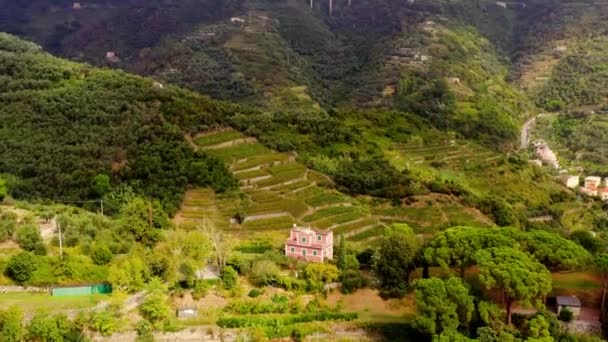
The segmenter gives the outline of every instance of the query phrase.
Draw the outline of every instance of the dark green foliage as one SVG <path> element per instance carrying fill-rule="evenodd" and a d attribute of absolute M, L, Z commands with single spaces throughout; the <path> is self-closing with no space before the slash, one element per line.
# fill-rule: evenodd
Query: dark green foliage
<path fill-rule="evenodd" d="M 234 184 L 224 167 L 210 157 L 196 156 L 184 139 L 184 134 L 217 124 L 228 107 L 197 95 L 169 87 L 162 89 L 155 88 L 152 81 L 112 71 L 96 69 L 83 65 L 65 62 L 38 51 L 26 48 L 28 44 L 2 34 L 0 46 L 23 46 L 26 53 L 14 53 L 15 48 L 0 51 L 0 76 L 6 80 L 0 87 L 2 106 L 0 110 L 0 134 L 3 138 L 0 144 L 0 172 L 7 172 L 21 177 L 22 181 L 17 183 L 12 190 L 15 196 L 59 198 L 79 200 L 94 197 L 107 193 L 109 183 L 106 174 L 115 185 L 126 181 L 138 191 L 162 200 L 163 206 L 171 212 L 176 210 L 188 182 L 215 186 L 217 181 L 218 190 L 224 190 Z"/>
<path fill-rule="evenodd" d="M 593 254 L 599 252 L 603 246 L 601 241 L 593 235 L 590 231 L 582 230 L 578 230 L 570 234 L 570 239 L 576 242 L 584 248 L 589 252 Z"/>
<path fill-rule="evenodd" d="M 154 324 L 164 321 L 168 319 L 170 314 L 170 308 L 167 302 L 167 296 L 157 290 L 148 295 L 143 302 L 139 307 L 139 312 L 143 318 Z"/>
<path fill-rule="evenodd" d="M 34 256 L 29 252 L 23 252 L 13 256 L 9 260 L 9 261 L 5 271 L 7 276 L 16 282 L 20 284 L 24 284 L 28 282 L 32 277 L 32 275 L 37 268 L 36 262 Z"/>
<path fill-rule="evenodd" d="M 386 230 L 379 248 L 373 258 L 373 272 L 379 284 L 382 297 L 402 297 L 405 293 L 409 284 L 409 276 L 414 267 L 414 260 L 419 248 L 417 239 L 410 228 L 406 225 L 394 225 Z"/>
<path fill-rule="evenodd" d="M 558 316 L 559 320 L 563 321 L 564 322 L 569 322 L 573 320 L 574 318 L 574 314 L 571 309 L 566 308 L 562 308 L 560 311 Z"/>
<path fill-rule="evenodd" d="M 248 296 L 251 298 L 256 298 L 263 294 L 263 291 L 257 288 L 252 288 L 248 294 Z"/>

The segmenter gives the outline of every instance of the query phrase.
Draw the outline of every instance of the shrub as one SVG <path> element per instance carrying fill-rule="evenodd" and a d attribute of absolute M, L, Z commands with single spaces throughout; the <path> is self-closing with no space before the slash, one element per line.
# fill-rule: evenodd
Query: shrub
<path fill-rule="evenodd" d="M 35 258 L 31 253 L 27 252 L 22 252 L 10 258 L 5 272 L 8 277 L 18 283 L 21 284 L 27 283 L 31 279 L 32 275 L 37 268 Z"/>
<path fill-rule="evenodd" d="M 227 266 L 222 270 L 221 274 L 221 278 L 224 288 L 228 290 L 232 290 L 233 289 L 237 286 L 238 282 L 238 274 L 231 266 Z"/>
<path fill-rule="evenodd" d="M 165 295 L 159 291 L 155 291 L 148 296 L 139 307 L 139 311 L 142 316 L 149 321 L 154 324 L 164 321 L 169 318 L 170 312 L 170 308 L 167 303 L 167 299 Z"/>
<path fill-rule="evenodd" d="M 104 310 L 93 313 L 91 317 L 90 324 L 91 329 L 98 332 L 104 336 L 108 336 L 113 334 L 115 332 L 120 328 L 120 319 L 115 314 L 108 310 Z"/>
<path fill-rule="evenodd" d="M 251 298 L 256 298 L 263 294 L 263 291 L 257 288 L 253 288 L 249 293 L 248 296 Z"/>
<path fill-rule="evenodd" d="M 558 318 L 560 320 L 564 322 L 571 322 L 574 318 L 574 313 L 568 308 L 562 308 L 559 313 Z"/>

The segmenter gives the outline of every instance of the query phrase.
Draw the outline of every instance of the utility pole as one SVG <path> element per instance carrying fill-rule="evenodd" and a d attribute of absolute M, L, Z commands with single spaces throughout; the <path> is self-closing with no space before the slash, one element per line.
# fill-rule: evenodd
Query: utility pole
<path fill-rule="evenodd" d="M 58 222 L 57 217 L 55 217 L 56 224 L 57 224 L 59 239 L 60 257 L 63 261 L 63 254 L 62 237 L 61 226 L 59 220 Z"/>
<path fill-rule="evenodd" d="M 313 9 L 314 5 L 314 0 L 310 0 L 310 8 Z"/>
<path fill-rule="evenodd" d="M 103 199 L 100 199 L 101 215 L 104 216 L 104 212 Z"/>
<path fill-rule="evenodd" d="M 333 10 L 333 0 L 329 0 L 329 15 L 332 16 Z"/>

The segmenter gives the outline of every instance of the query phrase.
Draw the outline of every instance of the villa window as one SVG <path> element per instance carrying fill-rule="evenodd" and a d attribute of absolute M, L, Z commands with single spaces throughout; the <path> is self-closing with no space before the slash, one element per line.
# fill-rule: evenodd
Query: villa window
<path fill-rule="evenodd" d="M 302 239 L 302 243 L 306 243 L 306 239 L 304 236 Z"/>
<path fill-rule="evenodd" d="M 306 256 L 306 249 L 303 249 L 302 252 L 302 256 Z"/>
<path fill-rule="evenodd" d="M 317 250 L 313 251 L 313 256 L 317 256 L 317 251 L 315 251 Z"/>
<path fill-rule="evenodd" d="M 295 252 L 295 248 L 293 247 L 291 247 L 291 252 L 294 253 Z"/>
<path fill-rule="evenodd" d="M 317 240 L 320 241 L 322 240 L 322 236 L 321 235 L 317 235 Z"/>

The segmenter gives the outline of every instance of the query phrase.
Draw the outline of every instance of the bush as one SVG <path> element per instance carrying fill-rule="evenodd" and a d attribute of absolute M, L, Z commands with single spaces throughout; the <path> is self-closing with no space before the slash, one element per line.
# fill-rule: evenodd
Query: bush
<path fill-rule="evenodd" d="M 228 290 L 232 290 L 233 289 L 237 286 L 238 282 L 238 274 L 231 266 L 227 266 L 222 270 L 221 274 L 221 278 L 224 288 Z"/>
<path fill-rule="evenodd" d="M 37 268 L 36 263 L 35 257 L 31 253 L 27 252 L 22 252 L 10 258 L 7 266 L 5 271 L 7 276 L 14 281 L 20 284 L 27 283 L 31 279 L 32 275 Z"/>
<path fill-rule="evenodd" d="M 568 308 L 562 308 L 559 313 L 558 318 L 560 320 L 564 322 L 571 322 L 574 318 L 574 313 Z"/>
<path fill-rule="evenodd" d="M 164 321 L 168 319 L 170 314 L 170 308 L 167 303 L 167 299 L 165 295 L 159 291 L 155 291 L 148 296 L 139 307 L 139 311 L 142 316 L 153 324 L 159 323 Z"/>
<path fill-rule="evenodd" d="M 263 294 L 263 291 L 259 289 L 255 288 L 254 288 L 249 292 L 248 296 L 251 298 L 256 298 Z"/>

